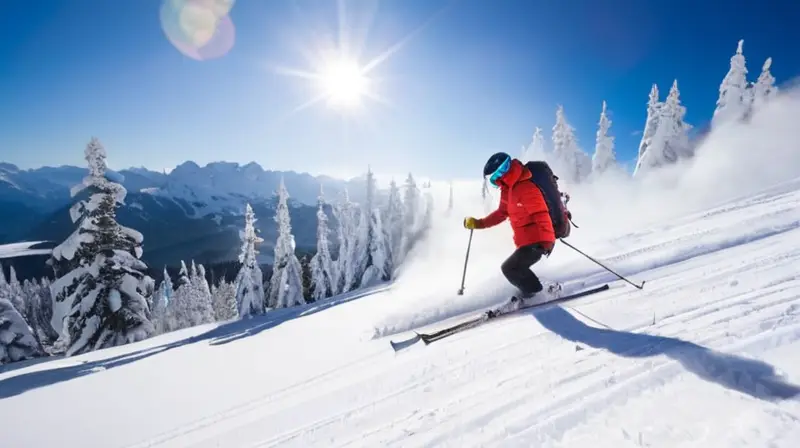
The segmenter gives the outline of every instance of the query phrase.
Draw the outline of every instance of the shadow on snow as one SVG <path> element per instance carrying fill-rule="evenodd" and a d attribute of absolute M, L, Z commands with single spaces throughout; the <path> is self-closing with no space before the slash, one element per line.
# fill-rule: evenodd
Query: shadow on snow
<path fill-rule="evenodd" d="M 209 341 L 209 345 L 216 346 L 253 336 L 293 319 L 314 314 L 325 310 L 384 290 L 388 285 L 382 285 L 296 307 L 269 311 L 263 315 L 222 324 L 204 333 L 166 344 L 145 348 L 116 356 L 94 361 L 87 361 L 79 364 L 30 372 L 0 380 L 0 399 L 12 397 L 33 390 L 132 363 L 183 346 L 200 342 Z M 16 370 L 13 363 L 4 369 L 0 369 L 0 374 Z M 22 369 L 38 362 L 20 364 Z"/>
<path fill-rule="evenodd" d="M 702 379 L 756 398 L 769 401 L 787 399 L 800 395 L 800 387 L 787 382 L 777 375 L 773 366 L 760 361 L 717 352 L 708 348 L 676 338 L 627 332 L 588 326 L 561 307 L 555 307 L 531 313 L 545 328 L 567 340 L 606 350 L 621 357 L 640 358 L 664 355 L 678 362 L 687 370 Z"/>

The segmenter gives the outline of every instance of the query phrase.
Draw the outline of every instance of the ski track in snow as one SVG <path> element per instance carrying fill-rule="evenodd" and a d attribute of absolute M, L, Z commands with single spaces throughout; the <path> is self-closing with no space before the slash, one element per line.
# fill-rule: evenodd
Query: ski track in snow
<path fill-rule="evenodd" d="M 59 446 L 92 447 L 425 447 L 564 446 L 569 447 L 800 446 L 800 207 L 800 191 L 781 188 L 588 248 L 609 263 L 620 263 L 624 274 L 648 281 L 642 292 L 616 280 L 610 290 L 538 311 L 529 310 L 425 346 L 421 343 L 394 354 L 388 339 L 402 339 L 403 331 L 423 325 L 435 328 L 481 308 L 487 297 L 464 302 L 458 309 L 444 308 L 449 299 L 432 299 L 428 309 L 380 314 L 385 291 L 358 299 L 336 299 L 316 312 L 296 313 L 278 324 L 255 319 L 246 332 L 205 338 L 204 331 L 225 331 L 211 326 L 179 332 L 128 346 L 68 359 L 32 364 L 0 372 L 0 422 L 4 422 L 3 447 Z M 615 280 L 604 271 L 591 271 L 580 289 Z M 363 320 L 378 317 L 375 339 L 363 338 Z M 30 431 L 26 424 L 31 417 L 48 424 L 49 431 Z M 62 370 L 79 369 L 84 362 L 86 371 L 64 379 Z M 83 412 L 68 413 L 53 402 L 78 406 Z"/>

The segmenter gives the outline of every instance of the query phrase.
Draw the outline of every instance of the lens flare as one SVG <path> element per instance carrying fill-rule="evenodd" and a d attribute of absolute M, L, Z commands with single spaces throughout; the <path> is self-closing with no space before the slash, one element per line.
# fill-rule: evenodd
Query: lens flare
<path fill-rule="evenodd" d="M 169 41 L 183 54 L 194 59 L 202 61 L 221 57 L 228 53 L 235 43 L 235 28 L 229 14 L 235 0 L 163 0 L 160 11 L 160 19 L 162 27 Z"/>

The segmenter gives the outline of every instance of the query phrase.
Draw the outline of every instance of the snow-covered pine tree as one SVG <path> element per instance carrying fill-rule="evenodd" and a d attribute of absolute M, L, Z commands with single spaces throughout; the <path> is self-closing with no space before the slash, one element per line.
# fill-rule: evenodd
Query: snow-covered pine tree
<path fill-rule="evenodd" d="M 748 108 L 747 101 L 747 71 L 745 58 L 743 55 L 743 40 L 739 40 L 735 55 L 730 58 L 730 67 L 728 72 L 721 83 L 719 89 L 719 94 L 712 120 L 712 125 L 715 126 L 726 122 L 740 120 L 745 117 Z"/>
<path fill-rule="evenodd" d="M 32 281 L 26 278 L 20 286 L 19 293 L 18 293 L 22 303 L 24 304 L 24 309 L 19 309 L 20 313 L 30 327 L 35 338 L 41 343 L 41 332 L 40 312 L 41 306 L 39 302 L 39 296 L 38 291 L 40 287 L 35 279 Z"/>
<path fill-rule="evenodd" d="M 45 355 L 43 348 L 35 337 L 30 327 L 25 321 L 22 316 L 9 300 L 0 298 L 0 365 L 43 356 Z"/>
<path fill-rule="evenodd" d="M 330 246 L 328 236 L 330 232 L 328 224 L 328 217 L 324 209 L 324 192 L 320 184 L 320 192 L 318 200 L 317 221 L 317 240 L 316 253 L 310 260 L 312 298 L 316 301 L 318 301 L 334 295 L 333 261 L 330 253 Z"/>
<path fill-rule="evenodd" d="M 360 287 L 366 287 L 389 279 L 388 270 L 388 255 L 380 213 L 376 203 L 376 184 L 373 172 L 369 168 L 366 177 L 366 200 L 362 210 L 357 243 L 358 250 L 355 260 L 355 268 Z"/>
<path fill-rule="evenodd" d="M 404 207 L 399 189 L 393 178 L 389 189 L 388 201 L 386 206 L 384 228 L 385 229 L 391 268 L 389 273 L 390 277 L 394 275 L 394 271 L 403 261 L 402 246 L 404 230 Z"/>
<path fill-rule="evenodd" d="M 772 58 L 767 58 L 762 68 L 762 71 L 757 81 L 753 86 L 753 108 L 756 109 L 761 107 L 775 97 L 778 92 L 778 88 L 775 84 L 776 80 L 770 71 L 772 62 Z"/>
<path fill-rule="evenodd" d="M 197 311 L 197 292 L 192 283 L 190 275 L 185 262 L 181 259 L 181 266 L 175 286 L 174 292 L 167 308 L 167 321 L 169 325 L 168 331 L 173 331 L 198 325 L 202 322 L 202 317 Z"/>
<path fill-rule="evenodd" d="M 659 121 L 661 113 L 660 110 L 663 104 L 659 102 L 659 91 L 657 85 L 653 83 L 649 97 L 646 122 L 640 142 L 638 151 L 637 162 L 633 174 L 634 178 L 641 173 L 643 167 L 647 166 L 642 164 L 646 161 L 645 155 L 648 149 L 652 145 L 653 139 L 658 129 Z"/>
<path fill-rule="evenodd" d="M 172 298 L 174 294 L 174 289 L 171 278 L 165 265 L 163 273 L 163 279 L 161 285 L 161 287 L 165 301 L 165 304 L 168 304 Z"/>
<path fill-rule="evenodd" d="M 421 227 L 418 231 L 418 238 L 421 238 L 425 236 L 432 226 L 433 218 L 434 217 L 435 203 L 432 191 L 432 185 L 430 181 L 428 181 L 425 187 L 425 192 L 423 196 L 424 204 L 424 210 L 422 214 Z"/>
<path fill-rule="evenodd" d="M 166 303 L 163 294 L 163 280 L 155 290 L 153 296 L 152 301 L 153 305 L 150 314 L 150 319 L 154 327 L 154 335 L 159 335 L 165 332 L 164 326 L 165 322 Z"/>
<path fill-rule="evenodd" d="M 688 134 L 691 126 L 684 121 L 686 109 L 680 102 L 677 80 L 675 80 L 667 98 L 659 109 L 658 127 L 646 151 L 637 161 L 636 173 L 645 172 L 670 164 L 676 163 L 679 159 L 692 157 Z"/>
<path fill-rule="evenodd" d="M 268 306 L 272 308 L 278 308 L 289 307 L 306 303 L 303 293 L 302 268 L 295 252 L 294 243 L 288 206 L 288 194 L 282 177 L 278 192 L 278 202 L 275 219 L 278 225 L 278 236 L 274 251 L 274 263 L 272 276 L 270 282 Z"/>
<path fill-rule="evenodd" d="M 0 266 L 0 299 L 7 298 L 27 322 L 28 320 L 28 305 L 26 302 L 22 284 L 18 280 L 14 266 L 10 264 L 8 280 L 5 277 L 2 266 Z"/>
<path fill-rule="evenodd" d="M 536 160 L 546 160 L 545 139 L 542 128 L 536 127 L 530 143 L 524 150 L 521 160 L 524 163 Z"/>
<path fill-rule="evenodd" d="M 667 151 L 675 153 L 679 159 L 686 159 L 694 156 L 689 138 L 689 133 L 693 126 L 685 121 L 685 117 L 687 110 L 681 103 L 677 79 L 675 79 L 668 95 L 665 101 L 665 107 L 670 115 L 668 116 L 671 129 L 668 133 L 668 138 L 666 139 Z"/>
<path fill-rule="evenodd" d="M 154 327 L 148 318 L 147 299 L 144 295 L 146 286 L 151 280 L 145 273 L 148 267 L 141 261 L 143 236 L 139 233 L 116 223 L 115 210 L 118 204 L 122 204 L 127 192 L 121 185 L 106 179 L 106 151 L 96 138 L 92 138 L 84 151 L 90 174 L 72 191 L 73 197 L 85 189 L 89 190 L 89 198 L 78 202 L 71 210 L 72 221 L 80 221 L 77 230 L 51 252 L 54 262 L 67 267 L 68 271 L 53 283 L 54 303 L 60 304 L 58 314 L 54 310 L 53 325 L 56 329 L 63 324 L 67 357 L 93 350 L 126 344 L 147 338 L 154 333 Z"/>
<path fill-rule="evenodd" d="M 617 163 L 614 148 L 614 137 L 607 135 L 612 123 L 607 114 L 607 105 L 605 100 L 602 104 L 602 109 L 598 125 L 598 129 L 596 135 L 596 142 L 595 151 L 592 160 L 592 172 L 594 176 L 600 176 L 610 170 L 615 169 Z"/>
<path fill-rule="evenodd" d="M 556 123 L 553 128 L 553 154 L 556 164 L 557 175 L 566 182 L 570 184 L 574 184 L 579 183 L 588 177 L 591 172 L 591 157 L 578 147 L 577 139 L 574 133 L 574 129 L 567 121 L 564 111 L 563 106 L 559 104 L 556 114 Z"/>
<path fill-rule="evenodd" d="M 168 312 L 170 300 L 174 294 L 170 277 L 165 266 L 163 274 L 163 279 L 159 285 L 153 301 L 153 308 L 151 312 L 151 319 L 155 327 L 157 334 L 163 334 L 178 326 L 175 323 L 170 321 L 171 316 Z"/>
<path fill-rule="evenodd" d="M 50 291 L 50 280 L 44 276 L 38 283 L 34 280 L 32 283 L 31 295 L 27 301 L 29 311 L 28 313 L 31 317 L 29 322 L 31 327 L 34 328 L 34 335 L 44 347 L 50 347 L 58 339 L 59 335 L 57 331 L 51 326 L 52 306 L 52 299 Z"/>
<path fill-rule="evenodd" d="M 6 277 L 2 263 L 0 263 L 0 300 L 3 299 L 8 300 L 13 306 L 16 299 L 12 299 L 11 287 Z"/>
<path fill-rule="evenodd" d="M 202 264 L 196 264 L 193 259 L 190 281 L 195 295 L 195 301 L 194 306 L 195 314 L 199 319 L 197 324 L 204 324 L 214 322 L 214 313 L 210 289 L 207 281 L 205 269 Z"/>
<path fill-rule="evenodd" d="M 338 247 L 338 251 L 337 258 L 334 264 L 335 294 L 342 294 L 350 291 L 355 284 L 356 277 L 354 267 L 354 259 L 357 247 L 357 223 L 358 211 L 356 205 L 350 201 L 347 187 L 342 192 L 341 198 L 334 206 L 333 211 L 338 223 L 337 231 Z"/>
<path fill-rule="evenodd" d="M 255 224 L 257 220 L 250 204 L 247 203 L 245 213 L 245 225 L 244 230 L 240 232 L 240 238 L 242 242 L 239 257 L 240 269 L 234 282 L 235 286 L 235 298 L 238 317 L 245 318 L 264 313 L 265 295 L 263 289 L 263 274 L 257 261 L 257 253 L 256 244 L 262 243 L 263 239 L 257 235 Z"/>
<path fill-rule="evenodd" d="M 212 292 L 216 321 L 223 322 L 239 318 L 238 305 L 236 295 L 237 291 L 235 283 L 229 283 L 223 277 L 215 287 Z M 264 289 L 261 281 L 258 287 Z M 263 298 L 261 304 L 263 309 Z"/>
<path fill-rule="evenodd" d="M 401 246 L 401 251 L 404 257 L 411 251 L 421 235 L 424 225 L 424 218 L 425 206 L 424 199 L 420 190 L 411 172 L 409 173 L 404 186 L 405 189 L 403 202 L 404 206 L 404 227 L 405 229 Z"/>

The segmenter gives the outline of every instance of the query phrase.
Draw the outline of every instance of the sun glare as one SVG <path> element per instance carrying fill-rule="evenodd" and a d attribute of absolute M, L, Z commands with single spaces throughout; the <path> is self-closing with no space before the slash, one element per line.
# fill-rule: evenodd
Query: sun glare
<path fill-rule="evenodd" d="M 271 67 L 276 73 L 309 82 L 312 91 L 310 97 L 282 116 L 281 120 L 313 106 L 324 103 L 339 115 L 360 120 L 373 121 L 375 114 L 366 113 L 370 103 L 379 103 L 384 106 L 393 107 L 392 101 L 380 90 L 386 88 L 386 73 L 380 74 L 377 69 L 402 49 L 418 34 L 450 7 L 445 5 L 423 23 L 396 42 L 369 58 L 364 53 L 374 51 L 365 39 L 371 33 L 378 7 L 378 1 L 354 1 L 351 6 L 347 0 L 336 0 L 337 13 L 335 30 L 320 28 L 307 29 L 306 26 L 316 21 L 313 13 L 296 8 L 299 26 L 292 28 L 303 31 L 297 39 L 298 55 L 306 60 L 303 68 L 278 64 Z M 207 1 L 231 1 L 227 0 L 202 0 Z M 306 31 L 310 40 L 306 41 Z M 168 0 L 173 1 L 190 1 L 186 0 Z"/>
<path fill-rule="evenodd" d="M 358 65 L 351 61 L 346 61 L 342 60 L 334 63 L 321 73 L 322 88 L 330 106 L 335 107 L 349 108 L 357 106 L 362 98 L 367 93 L 368 87 L 368 80 Z"/>

